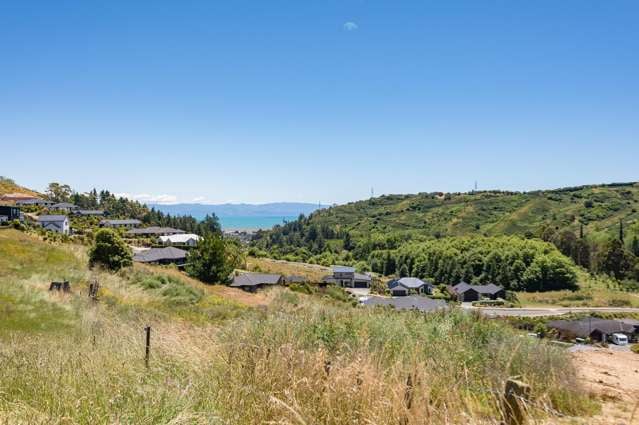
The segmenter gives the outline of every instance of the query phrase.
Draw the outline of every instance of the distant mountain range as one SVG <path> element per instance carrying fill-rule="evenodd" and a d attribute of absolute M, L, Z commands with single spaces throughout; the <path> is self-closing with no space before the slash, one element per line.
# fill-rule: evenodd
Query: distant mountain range
<path fill-rule="evenodd" d="M 201 219 L 207 214 L 215 213 L 219 218 L 230 217 L 296 217 L 302 214 L 307 215 L 318 209 L 327 207 L 326 205 L 322 205 L 307 203 L 281 202 L 276 203 L 256 204 L 233 204 L 229 203 L 225 204 L 212 204 L 212 205 L 192 203 L 172 204 L 148 204 L 148 206 L 160 211 L 173 215 L 189 215 Z"/>

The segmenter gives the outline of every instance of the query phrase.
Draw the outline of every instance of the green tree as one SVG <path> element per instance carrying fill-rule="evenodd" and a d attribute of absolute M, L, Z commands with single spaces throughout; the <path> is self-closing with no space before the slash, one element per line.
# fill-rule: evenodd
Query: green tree
<path fill-rule="evenodd" d="M 45 193 L 49 199 L 54 202 L 69 202 L 73 193 L 73 191 L 69 185 L 53 182 L 48 185 Z"/>
<path fill-rule="evenodd" d="M 345 232 L 344 234 L 343 241 L 343 248 L 346 250 L 351 251 L 354 247 L 353 242 L 351 238 L 351 236 L 349 232 Z"/>
<path fill-rule="evenodd" d="M 624 246 L 623 242 L 618 239 L 611 239 L 606 243 L 598 254 L 597 265 L 598 270 L 602 272 L 610 275 L 618 279 L 623 279 L 633 266 L 634 262 L 631 254 Z"/>
<path fill-rule="evenodd" d="M 631 243 L 631 250 L 633 254 L 637 257 L 639 257 L 639 238 L 635 235 Z"/>
<path fill-rule="evenodd" d="M 129 267 L 132 263 L 132 255 L 129 248 L 120 237 L 118 233 L 110 229 L 101 229 L 96 232 L 94 243 L 89 252 L 89 265 L 92 267 L 96 265 L 102 266 L 109 270 L 116 271 L 124 267 Z"/>
<path fill-rule="evenodd" d="M 207 283 L 223 283 L 227 282 L 234 269 L 241 264 L 241 256 L 239 255 L 235 245 L 227 241 L 218 233 L 207 233 L 198 243 L 196 247 L 190 251 L 186 268 L 188 274 L 201 280 Z"/>

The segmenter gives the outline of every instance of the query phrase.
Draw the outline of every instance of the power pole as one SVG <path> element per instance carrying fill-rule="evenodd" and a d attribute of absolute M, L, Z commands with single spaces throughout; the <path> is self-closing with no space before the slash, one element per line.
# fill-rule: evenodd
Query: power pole
<path fill-rule="evenodd" d="M 474 191 L 476 192 L 478 187 L 477 180 L 475 180 L 474 185 Z"/>
<path fill-rule="evenodd" d="M 371 187 L 371 198 L 374 198 L 374 189 L 375 188 Z"/>

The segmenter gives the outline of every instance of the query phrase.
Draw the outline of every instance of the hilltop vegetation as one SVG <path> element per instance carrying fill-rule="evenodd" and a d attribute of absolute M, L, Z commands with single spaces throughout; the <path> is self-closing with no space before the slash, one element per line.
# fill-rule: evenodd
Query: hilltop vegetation
<path fill-rule="evenodd" d="M 14 180 L 4 176 L 0 176 L 0 196 L 13 193 L 19 193 L 34 196 L 40 196 L 40 194 L 30 189 L 17 185 Z"/>
<path fill-rule="evenodd" d="M 555 411 L 565 415 L 582 416 L 597 412 L 597 403 L 580 387 L 566 352 L 543 341 L 523 338 L 506 324 L 458 311 L 425 316 L 412 312 L 399 313 L 390 310 L 353 308 L 349 304 L 275 288 L 266 306 L 255 309 L 212 294 L 213 288 L 186 277 L 172 268 L 129 267 L 115 274 L 87 269 L 86 248 L 67 244 L 54 245 L 14 230 L 0 230 L 0 367 L 4 374 L 0 384 L 0 417 L 15 424 L 76 423 L 216 424 L 291 423 L 322 424 L 368 423 L 438 424 L 501 423 L 501 394 L 506 378 L 517 375 L 533 386 L 531 414 L 542 418 Z M 69 279 L 73 292 L 69 294 L 48 293 L 48 281 Z M 150 368 L 144 367 L 143 327 L 152 325 Z M 86 286 L 93 277 L 103 285 L 96 304 L 87 297 Z"/>
<path fill-rule="evenodd" d="M 435 247 L 432 241 L 449 238 L 470 237 L 477 244 L 491 244 L 491 237 L 509 235 L 524 239 L 540 239 L 553 244 L 576 264 L 596 273 L 609 273 L 619 280 L 639 278 L 636 258 L 639 254 L 639 183 L 622 183 L 598 186 L 586 186 L 524 193 L 495 191 L 451 194 L 435 193 L 422 193 L 414 195 L 389 195 L 325 209 L 268 231 L 259 232 L 255 237 L 251 254 L 327 265 L 333 263 L 350 263 L 363 270 L 373 270 L 389 274 L 401 272 L 400 267 L 391 267 L 385 271 L 379 264 L 387 256 L 406 255 L 406 249 L 415 249 L 414 257 L 425 247 Z M 498 255 L 505 256 L 514 249 L 515 240 L 511 237 Z M 476 271 L 473 276 L 479 280 L 483 272 Z M 410 245 L 400 254 L 397 249 Z M 454 277 L 463 273 L 448 273 Z M 456 242 L 442 242 L 448 246 Z M 460 263 L 456 267 L 466 267 Z"/>

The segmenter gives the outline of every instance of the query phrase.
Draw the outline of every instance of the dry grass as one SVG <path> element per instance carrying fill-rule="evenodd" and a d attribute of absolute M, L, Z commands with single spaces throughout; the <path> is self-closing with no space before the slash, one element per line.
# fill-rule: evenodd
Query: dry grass
<path fill-rule="evenodd" d="M 250 271 L 256 271 L 268 273 L 276 273 L 284 275 L 294 275 L 303 276 L 311 282 L 320 282 L 322 277 L 330 273 L 329 268 L 318 265 L 280 260 L 276 260 L 267 258 L 263 258 L 247 257 L 247 269 Z"/>

